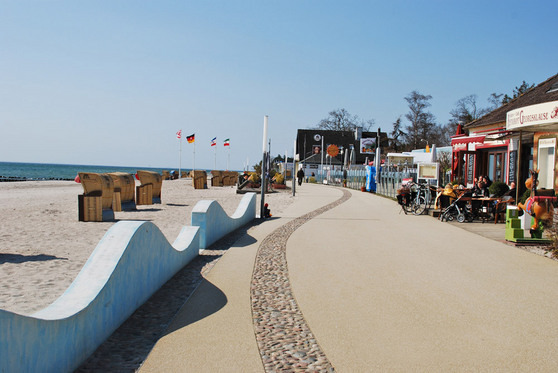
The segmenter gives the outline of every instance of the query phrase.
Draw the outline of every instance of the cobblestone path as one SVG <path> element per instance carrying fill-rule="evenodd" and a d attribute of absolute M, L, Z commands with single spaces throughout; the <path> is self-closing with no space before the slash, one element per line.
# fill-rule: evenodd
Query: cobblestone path
<path fill-rule="evenodd" d="M 291 289 L 286 258 L 286 248 L 287 240 L 294 231 L 311 219 L 347 201 L 352 196 L 349 191 L 343 190 L 343 197 L 329 204 L 293 220 L 278 228 L 264 239 L 259 248 L 257 253 L 251 286 L 251 296 L 253 320 L 256 339 L 264 367 L 266 372 L 288 371 L 297 372 L 309 371 L 324 372 L 334 372 L 334 368 L 325 355 L 307 324 L 299 308 Z"/>

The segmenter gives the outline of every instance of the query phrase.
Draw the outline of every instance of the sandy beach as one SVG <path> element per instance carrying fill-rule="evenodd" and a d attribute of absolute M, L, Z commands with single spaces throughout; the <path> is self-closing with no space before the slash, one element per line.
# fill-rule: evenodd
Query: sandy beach
<path fill-rule="evenodd" d="M 191 211 L 199 200 L 216 200 L 229 215 L 234 213 L 243 195 L 236 193 L 236 187 L 209 187 L 203 190 L 193 188 L 191 178 L 163 182 L 162 203 L 149 206 L 138 206 L 137 211 L 115 212 L 115 222 L 78 222 L 78 195 L 84 192 L 81 184 L 70 181 L 39 181 L 0 183 L 0 214 L 2 221 L 0 228 L 0 308 L 22 314 L 30 314 L 47 306 L 59 297 L 73 281 L 107 230 L 119 220 L 138 220 L 154 222 L 172 244 L 182 227 L 191 223 Z M 279 213 L 293 201 L 290 189 L 265 195 L 274 215 Z"/>

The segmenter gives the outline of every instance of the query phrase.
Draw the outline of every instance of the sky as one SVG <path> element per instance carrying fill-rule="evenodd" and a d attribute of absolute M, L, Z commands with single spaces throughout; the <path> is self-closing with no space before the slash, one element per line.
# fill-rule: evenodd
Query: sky
<path fill-rule="evenodd" d="M 487 106 L 490 93 L 511 93 L 523 80 L 535 85 L 558 73 L 558 52 L 555 26 L 558 0 L 458 1 L 352 1 L 309 0 L 253 1 L 86 0 L 58 1 L 0 0 L 0 161 L 151 167 L 243 170 L 261 161 L 264 115 L 268 115 L 272 155 L 292 155 L 297 129 L 312 128 L 331 111 L 343 108 L 362 119 L 376 121 L 372 130 L 390 131 L 395 120 L 409 112 L 405 98 L 413 90 L 432 97 L 430 111 L 441 125 L 447 123 L 458 99 L 476 93 L 480 106 Z M 195 146 L 186 142 L 185 136 L 195 134 Z M 177 139 L 176 131 L 182 130 L 182 143 Z M 218 146 L 209 146 L 214 136 Z M 222 146 L 228 137 L 231 147 Z"/>

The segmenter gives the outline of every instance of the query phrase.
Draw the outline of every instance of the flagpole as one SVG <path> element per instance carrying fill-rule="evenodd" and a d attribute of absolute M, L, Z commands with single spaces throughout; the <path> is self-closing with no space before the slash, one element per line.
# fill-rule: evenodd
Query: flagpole
<path fill-rule="evenodd" d="M 228 138 L 224 140 L 224 142 L 223 146 L 228 147 L 229 149 L 227 151 L 227 171 L 230 170 L 230 140 L 229 138 Z"/>
<path fill-rule="evenodd" d="M 196 146 L 195 137 L 194 140 L 193 145 L 194 143 L 193 152 L 193 168 L 194 172 L 196 170 L 195 163 L 195 150 Z"/>
<path fill-rule="evenodd" d="M 181 137 L 182 139 L 182 129 L 180 129 L 176 134 L 179 141 L 179 171 L 178 176 L 180 179 L 181 173 L 181 154 L 182 150 L 181 146 L 182 142 Z"/>
<path fill-rule="evenodd" d="M 230 165 L 229 167 L 230 161 L 230 146 L 229 144 L 227 151 L 228 155 L 227 162 L 227 171 L 230 170 Z"/>
<path fill-rule="evenodd" d="M 178 178 L 182 177 L 181 176 L 181 158 L 182 146 L 181 148 L 182 141 L 180 136 L 179 141 L 179 167 Z"/>
<path fill-rule="evenodd" d="M 216 145 L 212 145 L 214 146 L 214 170 L 217 170 L 216 163 L 216 150 L 217 146 Z"/>

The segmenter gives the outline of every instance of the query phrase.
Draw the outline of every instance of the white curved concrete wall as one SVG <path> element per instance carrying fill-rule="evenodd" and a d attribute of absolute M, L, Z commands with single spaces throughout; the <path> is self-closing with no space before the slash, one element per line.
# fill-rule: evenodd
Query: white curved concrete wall
<path fill-rule="evenodd" d="M 199 253 L 202 231 L 199 226 L 185 227 L 172 246 L 153 223 L 122 221 L 114 225 L 104 236 L 72 284 L 60 298 L 46 308 L 30 316 L 24 316 L 0 309 L 0 372 L 69 372 L 76 368 L 121 324 L 142 304 L 167 281 Z M 232 218 L 222 214 L 222 208 L 213 206 L 205 210 L 206 218 L 201 220 L 212 222 L 204 225 L 205 230 L 203 234 L 211 237 L 207 242 L 238 228 L 255 218 L 255 194 L 246 194 Z M 221 228 L 228 227 L 228 231 Z"/>
<path fill-rule="evenodd" d="M 200 236 L 200 249 L 205 249 L 229 232 L 237 228 L 246 224 L 255 218 L 256 210 L 256 193 L 246 193 L 234 214 L 229 218 L 227 214 L 217 202 L 208 200 L 203 200 L 198 202 L 192 211 L 192 226 L 199 226 L 201 231 Z M 253 214 L 246 214 L 247 211 L 253 212 Z"/>

